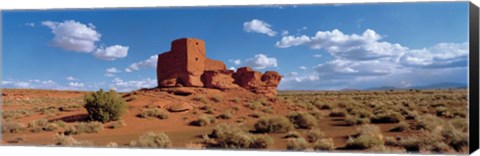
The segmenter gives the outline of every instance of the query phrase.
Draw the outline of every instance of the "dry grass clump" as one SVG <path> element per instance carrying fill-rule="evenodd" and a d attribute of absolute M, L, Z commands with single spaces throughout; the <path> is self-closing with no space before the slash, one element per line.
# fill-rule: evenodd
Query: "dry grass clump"
<path fill-rule="evenodd" d="M 284 138 L 300 138 L 301 136 L 301 134 L 299 132 L 295 131 L 289 131 L 285 134 Z"/>
<path fill-rule="evenodd" d="M 22 131 L 25 130 L 26 126 L 24 124 L 17 122 L 10 121 L 6 122 L 2 122 L 2 126 L 1 124 L 2 129 L 2 133 L 17 133 Z"/>
<path fill-rule="evenodd" d="M 238 127 L 233 126 L 224 124 L 220 124 L 211 132 L 212 133 L 208 136 L 214 140 L 210 143 L 212 147 L 213 146 L 224 148 L 243 149 L 251 148 L 252 149 L 261 149 L 266 148 L 273 144 L 273 139 L 266 135 L 253 135 Z"/>
<path fill-rule="evenodd" d="M 191 122 L 190 121 L 190 125 L 199 126 L 201 127 L 210 125 L 211 124 L 216 122 L 215 118 L 211 116 L 207 115 L 203 115 L 198 118 L 198 119 Z"/>
<path fill-rule="evenodd" d="M 357 125 L 365 124 L 370 123 L 370 119 L 352 115 L 347 115 L 344 120 L 346 125 L 350 126 Z"/>
<path fill-rule="evenodd" d="M 409 126 L 410 126 L 407 122 L 403 121 L 401 122 L 399 122 L 396 127 L 393 128 L 389 131 L 394 132 L 402 132 L 408 130 L 409 130 Z"/>
<path fill-rule="evenodd" d="M 325 137 L 325 136 L 324 132 L 319 129 L 313 129 L 309 131 L 306 134 L 307 141 L 312 143 L 317 141 Z"/>
<path fill-rule="evenodd" d="M 345 110 L 338 108 L 336 108 L 332 110 L 329 115 L 331 117 L 345 117 L 347 113 Z"/>
<path fill-rule="evenodd" d="M 214 101 L 212 102 L 217 102 L 217 103 L 222 101 L 223 99 L 223 97 L 219 95 L 217 95 L 210 98 L 210 100 Z"/>
<path fill-rule="evenodd" d="M 438 127 L 444 124 L 444 121 L 436 116 L 430 114 L 426 114 L 421 116 L 417 119 L 416 129 L 423 129 L 428 131 L 432 131 Z"/>
<path fill-rule="evenodd" d="M 386 109 L 382 109 L 374 111 L 374 114 L 370 119 L 372 123 L 397 123 L 404 120 L 405 119 L 403 115 L 398 112 L 394 111 L 395 110 L 384 108 Z"/>
<path fill-rule="evenodd" d="M 147 133 L 139 137 L 138 139 L 131 141 L 129 145 L 133 147 L 142 147 L 161 148 L 167 148 L 172 146 L 172 143 L 169 137 L 165 133 L 161 132 L 157 133 L 153 132 L 147 132 Z"/>
<path fill-rule="evenodd" d="M 383 137 L 380 130 L 377 126 L 366 124 L 367 125 L 362 125 L 359 130 L 359 135 L 355 137 L 350 137 L 347 141 L 347 143 L 346 148 L 351 149 L 368 149 L 376 146 L 380 146 L 384 144 L 384 143 L 382 139 Z"/>
<path fill-rule="evenodd" d="M 38 132 L 42 131 L 46 127 L 49 122 L 47 119 L 37 119 L 39 120 L 35 120 L 28 123 L 28 128 L 33 132 Z"/>
<path fill-rule="evenodd" d="M 114 129 L 120 128 L 126 126 L 127 125 L 123 120 L 120 120 L 112 122 L 109 126 L 109 128 Z"/>
<path fill-rule="evenodd" d="M 2 117 L 4 120 L 11 119 L 16 119 L 29 116 L 32 115 L 32 111 L 28 109 L 15 109 L 17 110 L 3 111 L 1 113 Z"/>
<path fill-rule="evenodd" d="M 289 150 L 300 151 L 308 149 L 310 146 L 307 141 L 303 138 L 292 138 L 287 140 L 287 149 Z"/>
<path fill-rule="evenodd" d="M 249 116 L 255 118 L 263 118 L 264 117 L 263 113 L 256 111 L 249 115 Z"/>
<path fill-rule="evenodd" d="M 71 136 L 66 136 L 62 134 L 56 134 L 54 139 L 55 141 L 54 145 L 65 146 L 92 146 L 94 145 L 93 142 L 89 141 L 78 141 Z"/>
<path fill-rule="evenodd" d="M 230 119 L 233 115 L 233 111 L 229 110 L 226 111 L 218 116 L 217 118 L 222 119 Z"/>
<path fill-rule="evenodd" d="M 208 102 L 205 97 L 201 96 L 197 96 L 191 99 L 194 101 L 196 101 L 201 102 L 207 104 L 205 103 L 209 103 Z"/>
<path fill-rule="evenodd" d="M 291 114 L 288 117 L 293 124 L 294 124 L 296 128 L 299 128 L 310 129 L 317 126 L 318 125 L 317 122 L 316 118 L 314 117 L 310 114 L 306 112 L 295 112 Z"/>
<path fill-rule="evenodd" d="M 328 150 L 330 151 L 335 149 L 334 143 L 332 138 L 327 138 L 329 139 L 322 139 L 318 140 L 312 144 L 312 148 L 315 150 Z"/>
<path fill-rule="evenodd" d="M 141 114 L 138 115 L 143 118 L 154 117 L 160 119 L 168 119 L 168 116 L 166 112 L 160 109 L 156 108 L 146 108 L 148 109 L 144 109 Z"/>
<path fill-rule="evenodd" d="M 403 147 L 409 152 L 419 152 L 422 145 L 423 140 L 415 136 L 413 136 L 409 137 L 403 138 L 398 141 L 398 145 L 402 146 Z"/>
<path fill-rule="evenodd" d="M 64 132 L 65 135 L 72 135 L 86 133 L 97 133 L 103 130 L 103 124 L 100 122 L 92 121 L 94 122 L 78 122 L 71 126 L 67 128 Z"/>
<path fill-rule="evenodd" d="M 278 117 L 268 117 L 262 118 L 256 122 L 254 126 L 256 131 L 258 132 L 269 133 L 282 133 L 287 132 L 294 129 L 294 125 L 292 124 L 288 118 L 280 116 L 276 116 Z"/>
<path fill-rule="evenodd" d="M 191 143 L 188 143 L 184 146 L 188 149 L 194 149 L 198 150 L 200 149 L 204 149 L 206 148 L 204 144 L 200 143 L 195 143 L 189 142 Z"/>

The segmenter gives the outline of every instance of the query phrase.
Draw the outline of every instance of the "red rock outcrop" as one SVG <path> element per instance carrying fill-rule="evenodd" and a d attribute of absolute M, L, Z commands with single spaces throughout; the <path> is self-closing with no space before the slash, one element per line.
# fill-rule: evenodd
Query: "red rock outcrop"
<path fill-rule="evenodd" d="M 205 42 L 201 40 L 192 38 L 183 38 L 172 41 L 171 50 L 167 52 L 158 55 L 157 68 L 157 81 L 159 87 L 179 87 L 183 86 L 190 87 L 200 87 L 213 88 L 223 90 L 237 88 L 243 88 L 255 93 L 270 96 L 274 96 L 278 93 L 276 89 L 280 82 L 282 77 L 280 74 L 274 71 L 268 71 L 263 74 L 260 72 L 252 70 L 250 67 L 244 67 L 240 68 L 235 72 L 232 70 L 226 70 L 226 66 L 223 62 L 206 58 Z"/>
<path fill-rule="evenodd" d="M 205 86 L 203 87 L 212 88 L 223 90 L 235 88 L 239 88 L 240 87 L 233 82 L 235 81 L 232 75 L 235 72 L 232 70 L 208 70 L 207 72 L 206 70 L 202 76 L 202 82 L 203 82 Z"/>

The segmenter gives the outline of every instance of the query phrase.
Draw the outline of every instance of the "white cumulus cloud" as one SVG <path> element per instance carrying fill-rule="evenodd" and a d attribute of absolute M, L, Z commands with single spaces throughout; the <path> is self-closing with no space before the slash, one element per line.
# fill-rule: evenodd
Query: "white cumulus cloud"
<path fill-rule="evenodd" d="M 130 72 L 134 71 L 139 70 L 142 68 L 156 68 L 157 65 L 158 55 L 155 55 L 151 56 L 147 59 L 146 60 L 135 63 L 133 63 L 130 65 L 125 70 L 126 72 Z"/>
<path fill-rule="evenodd" d="M 82 87 L 85 85 L 83 83 L 75 82 L 69 82 L 68 86 L 69 85 L 71 87 Z"/>
<path fill-rule="evenodd" d="M 129 47 L 127 46 L 115 45 L 104 48 L 105 47 L 103 47 L 96 49 L 93 53 L 93 55 L 97 58 L 104 60 L 112 61 L 119 58 L 123 58 L 127 56 Z"/>
<path fill-rule="evenodd" d="M 266 22 L 257 19 L 253 19 L 253 20 L 245 22 L 244 21 L 243 27 L 244 25 L 244 31 L 249 32 L 254 32 L 258 33 L 265 34 L 272 37 L 276 35 L 278 33 L 270 28 L 272 27 L 272 26 Z"/>
<path fill-rule="evenodd" d="M 258 54 L 251 58 L 246 59 L 244 65 L 246 65 L 252 67 L 256 69 L 264 69 L 270 67 L 276 67 L 278 66 L 277 61 L 277 59 L 273 57 L 269 57 L 264 54 Z"/>
<path fill-rule="evenodd" d="M 89 53 L 93 51 L 96 47 L 95 42 L 99 41 L 102 35 L 96 31 L 94 27 L 87 25 L 81 23 L 73 20 L 67 20 L 63 22 L 45 21 L 42 22 L 42 25 L 49 27 L 54 35 L 52 42 L 54 46 L 60 47 L 66 50 L 71 51 Z"/>
<path fill-rule="evenodd" d="M 112 67 L 113 68 L 108 68 L 105 70 L 105 74 L 103 74 L 107 77 L 115 77 L 116 72 L 117 73 L 118 73 L 122 72 L 116 68 Z"/>
<path fill-rule="evenodd" d="M 280 48 L 286 48 L 294 46 L 306 45 L 312 49 L 321 49 L 325 50 L 334 56 L 348 59 L 357 60 L 364 60 L 375 59 L 385 57 L 399 56 L 409 49 L 398 44 L 392 44 L 388 42 L 381 42 L 382 36 L 376 33 L 374 30 L 368 29 L 360 35 L 354 34 L 349 35 L 344 33 L 337 29 L 331 31 L 318 31 L 315 35 L 310 37 L 305 35 L 299 36 L 283 36 L 280 41 L 276 42 L 276 46 Z"/>
<path fill-rule="evenodd" d="M 118 91 L 124 92 L 125 91 L 130 91 L 139 89 L 144 88 L 150 88 L 155 87 L 157 86 L 157 82 L 156 79 L 147 78 L 145 79 L 137 80 L 125 81 L 117 77 L 116 78 L 112 80 L 112 82 L 109 87 Z"/>
<path fill-rule="evenodd" d="M 239 59 L 233 59 L 235 60 L 231 59 L 228 61 L 232 63 L 235 65 L 239 65 L 243 62 Z"/>
<path fill-rule="evenodd" d="M 429 48 L 418 49 L 412 50 L 407 53 L 401 57 L 400 61 L 402 65 L 407 66 L 425 68 L 433 68 L 456 67 L 462 67 L 467 66 L 468 56 L 468 43 L 467 42 L 463 43 L 440 43 L 433 46 Z"/>
<path fill-rule="evenodd" d="M 119 58 L 123 58 L 127 56 L 129 47 L 127 46 L 115 45 L 106 47 L 101 47 L 97 48 L 96 43 L 100 41 L 102 35 L 95 30 L 95 26 L 91 23 L 85 24 L 72 20 L 66 20 L 63 22 L 47 21 L 43 21 L 41 24 L 51 29 L 51 32 L 55 35 L 51 42 L 53 46 L 63 48 L 64 50 L 77 52 L 84 53 L 92 53 L 95 57 L 99 59 L 112 61 Z"/>
<path fill-rule="evenodd" d="M 67 76 L 69 77 L 64 78 L 69 81 L 74 81 L 78 79 L 72 76 Z"/>
<path fill-rule="evenodd" d="M 468 59 L 468 43 L 439 43 L 432 46 L 418 49 L 412 49 L 397 43 L 391 43 L 386 41 L 382 41 L 382 35 L 376 33 L 374 30 L 368 29 L 359 35 L 355 34 L 346 34 L 336 29 L 331 31 L 319 31 L 313 36 L 283 36 L 281 40 L 276 43 L 277 48 L 286 48 L 296 46 L 306 46 L 312 49 L 322 50 L 328 53 L 332 58 L 326 62 L 322 62 L 312 68 L 312 71 L 306 71 L 296 75 L 289 74 L 282 82 L 280 88 L 286 89 L 293 88 L 314 89 L 319 87 L 324 88 L 336 89 L 364 87 L 378 87 L 383 84 L 399 87 L 414 86 L 418 86 L 429 84 L 448 82 L 466 82 L 466 70 Z M 323 56 L 316 53 L 313 57 L 318 58 Z"/>

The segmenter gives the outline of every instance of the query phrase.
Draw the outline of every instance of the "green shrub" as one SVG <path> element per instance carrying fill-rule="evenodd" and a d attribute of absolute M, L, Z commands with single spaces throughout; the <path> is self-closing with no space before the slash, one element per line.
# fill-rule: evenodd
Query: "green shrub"
<path fill-rule="evenodd" d="M 317 140 L 317 141 L 313 143 L 312 148 L 315 150 L 330 150 L 330 151 L 335 149 L 333 139 L 331 138 L 327 138 L 329 139 L 323 139 Z"/>
<path fill-rule="evenodd" d="M 285 117 L 278 116 L 278 117 L 261 118 L 260 120 L 256 122 L 254 126 L 256 131 L 258 132 L 275 133 L 282 133 L 287 132 L 294 129 L 294 125 Z"/>
<path fill-rule="evenodd" d="M 289 150 L 293 150 L 298 151 L 305 150 L 310 147 L 309 146 L 308 142 L 303 138 L 292 138 L 287 140 L 287 149 Z"/>
<path fill-rule="evenodd" d="M 103 124 L 100 122 L 92 121 L 94 122 L 83 122 L 75 123 L 75 125 L 69 127 L 65 130 L 64 134 L 68 135 L 73 134 L 90 133 L 97 133 L 103 130 Z"/>
<path fill-rule="evenodd" d="M 105 92 L 101 89 L 94 93 L 89 94 L 84 97 L 85 104 L 84 107 L 87 110 L 89 119 L 96 121 L 104 122 L 113 121 L 119 120 L 126 110 L 127 105 L 124 99 L 113 90 L 108 91 L 110 92 Z"/>
<path fill-rule="evenodd" d="M 151 132 L 147 132 L 147 133 L 141 136 L 137 139 L 130 142 L 130 146 L 135 147 L 148 147 L 163 148 L 167 148 L 172 146 L 172 143 L 170 139 L 166 134 L 162 132 L 158 133 Z"/>
<path fill-rule="evenodd" d="M 294 124 L 296 128 L 301 128 L 310 129 L 316 126 L 317 126 L 317 122 L 316 118 L 309 114 L 310 113 L 304 112 L 295 112 L 290 115 L 289 116 L 290 121 Z"/>
<path fill-rule="evenodd" d="M 147 108 L 146 110 L 145 108 L 139 116 L 143 118 L 154 117 L 160 119 L 168 119 L 168 116 L 166 112 L 160 109 L 156 108 Z"/>
<path fill-rule="evenodd" d="M 307 141 L 312 143 L 317 141 L 325 137 L 325 136 L 324 132 L 319 129 L 315 129 L 308 131 L 306 134 Z"/>

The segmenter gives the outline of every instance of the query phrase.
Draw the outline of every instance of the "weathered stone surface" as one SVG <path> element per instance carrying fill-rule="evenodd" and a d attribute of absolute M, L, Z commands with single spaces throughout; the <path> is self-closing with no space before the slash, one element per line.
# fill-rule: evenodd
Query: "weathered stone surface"
<path fill-rule="evenodd" d="M 200 78 L 204 70 L 206 57 L 205 56 L 205 43 L 201 40 L 190 38 L 184 38 L 173 41 L 172 44 L 171 51 L 158 55 L 157 68 L 157 80 L 160 87 L 187 86 L 193 86 L 202 87 L 203 83 L 201 82 Z"/>
<path fill-rule="evenodd" d="M 263 74 L 259 72 L 253 70 L 249 67 L 243 67 L 238 69 L 236 73 L 232 74 L 235 79 L 235 83 L 239 85 L 239 86 L 247 89 L 255 93 L 264 95 L 269 96 L 273 96 L 277 95 L 277 91 L 276 89 L 280 82 L 282 77 L 278 72 L 272 71 L 268 71 Z"/>
<path fill-rule="evenodd" d="M 241 87 L 248 89 L 254 89 L 258 87 L 258 86 L 262 86 L 262 82 L 261 79 L 262 75 L 260 72 L 254 71 L 249 67 L 241 67 L 243 68 L 239 68 L 236 73 L 233 74 L 234 80 L 235 78 L 235 83 L 239 85 Z"/>
<path fill-rule="evenodd" d="M 202 76 L 202 83 L 203 81 L 205 87 L 209 88 L 213 88 L 223 90 L 235 88 L 238 88 L 239 86 L 235 84 L 232 75 L 234 71 L 232 70 L 208 70 L 210 71 L 205 71 L 203 75 Z"/>
<path fill-rule="evenodd" d="M 187 38 L 173 40 L 170 51 L 158 55 L 157 70 L 157 79 L 159 87 L 199 87 L 214 88 L 222 90 L 236 88 L 244 88 L 252 92 L 269 96 L 273 96 L 277 94 L 276 88 L 280 83 L 282 76 L 278 73 L 274 71 L 268 71 L 263 74 L 248 67 L 244 67 L 240 68 L 235 72 L 231 70 L 226 70 L 226 66 L 223 62 L 206 58 L 205 42 L 199 39 Z M 190 95 L 191 93 L 187 92 L 177 91 L 178 95 Z"/>
<path fill-rule="evenodd" d="M 221 61 L 211 59 L 207 58 L 206 57 L 205 67 L 205 71 L 222 70 L 226 70 L 226 65 Z"/>
<path fill-rule="evenodd" d="M 261 81 L 265 83 L 266 86 L 270 87 L 274 87 L 276 88 L 279 84 L 281 80 L 282 76 L 277 72 L 273 71 L 267 71 L 262 75 L 261 80 Z"/>
<path fill-rule="evenodd" d="M 277 91 L 276 87 L 261 86 L 259 87 L 258 87 L 254 90 L 253 91 L 254 93 L 263 95 L 269 97 L 273 97 L 277 95 Z"/>
<path fill-rule="evenodd" d="M 170 112 L 184 112 L 192 109 L 193 108 L 190 104 L 184 103 L 181 103 L 177 104 L 173 104 L 166 106 L 166 109 Z"/>

